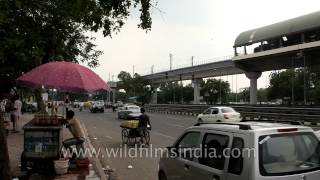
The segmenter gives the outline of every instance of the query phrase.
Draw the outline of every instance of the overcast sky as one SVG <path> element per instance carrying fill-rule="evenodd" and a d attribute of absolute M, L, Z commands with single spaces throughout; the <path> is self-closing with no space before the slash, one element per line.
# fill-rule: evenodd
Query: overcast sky
<path fill-rule="evenodd" d="M 191 56 L 194 56 L 194 61 L 198 62 L 233 54 L 233 44 L 235 39 L 241 32 L 314 12 L 320 10 L 320 0 L 270 0 L 266 1 L 250 0 L 158 0 L 158 7 L 163 13 L 155 9 L 152 10 L 152 18 L 153 22 L 151 31 L 147 33 L 137 27 L 139 15 L 134 11 L 119 34 L 113 36 L 112 40 L 110 37 L 105 38 L 99 34 L 91 34 L 97 37 L 96 41 L 98 48 L 104 52 L 100 58 L 100 66 L 94 69 L 103 79 L 109 80 L 109 73 L 116 78 L 121 69 L 132 73 L 134 64 L 136 73 L 143 74 L 150 71 L 153 64 L 155 71 L 169 67 L 169 54 L 173 53 L 173 66 L 191 63 Z M 237 83 L 238 88 L 249 86 L 249 81 L 242 75 L 232 77 L 222 77 L 229 80 L 233 90 L 235 90 L 235 78 L 239 79 Z M 264 73 L 258 82 L 258 87 L 262 88 L 267 86 L 266 81 L 268 81 L 268 73 Z M 231 79 L 234 79 L 233 84 Z"/>

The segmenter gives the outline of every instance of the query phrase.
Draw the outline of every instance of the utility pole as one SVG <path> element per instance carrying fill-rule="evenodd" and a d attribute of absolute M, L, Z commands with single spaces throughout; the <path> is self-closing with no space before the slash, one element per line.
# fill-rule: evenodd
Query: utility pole
<path fill-rule="evenodd" d="M 222 104 L 222 97 L 221 84 L 222 83 L 221 80 L 222 82 L 221 77 L 220 75 L 219 87 L 220 95 L 219 93 L 220 104 Z"/>
<path fill-rule="evenodd" d="M 294 57 L 292 57 L 292 65 L 293 75 L 291 80 L 292 82 L 292 98 L 291 96 L 292 105 L 296 104 L 295 103 L 294 88 L 295 82 L 294 84 L 295 79 L 295 75 L 294 62 Z"/>
<path fill-rule="evenodd" d="M 304 105 L 308 104 L 307 103 L 307 93 L 306 78 L 306 57 L 304 54 L 303 58 L 304 62 L 304 77 L 303 75 L 304 79 Z"/>
<path fill-rule="evenodd" d="M 236 104 L 238 101 L 238 93 L 237 80 L 237 74 L 236 76 Z"/>
<path fill-rule="evenodd" d="M 194 56 L 192 56 L 191 59 L 191 66 L 194 66 Z"/>
<path fill-rule="evenodd" d="M 172 70 L 172 64 L 173 56 L 170 52 L 169 56 L 170 58 L 170 70 Z"/>
<path fill-rule="evenodd" d="M 132 78 L 133 78 L 135 73 L 134 64 L 133 66 L 132 69 L 133 67 L 132 72 Z"/>

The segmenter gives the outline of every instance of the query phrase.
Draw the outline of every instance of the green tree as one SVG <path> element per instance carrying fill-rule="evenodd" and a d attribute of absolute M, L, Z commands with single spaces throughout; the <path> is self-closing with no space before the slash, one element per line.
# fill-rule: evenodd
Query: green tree
<path fill-rule="evenodd" d="M 310 99 L 310 101 L 316 104 L 320 104 L 320 72 L 311 72 L 310 75 L 310 85 L 309 94 L 308 92 Z"/>
<path fill-rule="evenodd" d="M 148 85 L 148 81 L 144 80 L 139 74 L 135 73 L 133 78 L 130 73 L 123 71 L 121 71 L 118 76 L 119 81 L 117 89 L 124 89 L 126 94 L 127 98 L 135 96 L 139 97 L 138 98 L 137 100 L 143 104 L 148 103 L 150 99 L 150 88 L 146 85 Z"/>
<path fill-rule="evenodd" d="M 202 83 L 202 86 L 201 93 L 204 97 L 205 101 L 209 104 L 217 104 L 217 102 L 221 101 L 221 103 L 227 103 L 228 101 L 228 95 L 230 92 L 230 84 L 226 81 L 224 81 L 220 79 L 208 79 L 207 81 Z M 221 100 L 220 98 L 221 96 Z"/>
<path fill-rule="evenodd" d="M 250 100 L 250 88 L 248 87 L 247 87 L 240 89 L 240 92 L 238 93 L 238 97 L 240 102 L 249 102 Z"/>
<path fill-rule="evenodd" d="M 103 52 L 97 50 L 92 37 L 88 36 L 88 32 L 102 32 L 104 36 L 109 36 L 120 31 L 129 15 L 132 7 L 139 8 L 140 13 L 140 22 L 137 26 L 147 31 L 150 30 L 152 22 L 150 16 L 151 0 L 69 0 L 65 1 L 57 0 L 8 0 L 0 2 L 0 84 L 9 87 L 15 85 L 4 81 L 13 82 L 18 76 L 34 67 L 47 62 L 55 60 L 61 60 L 72 61 L 77 63 L 82 62 L 87 63 L 89 66 L 94 67 L 99 65 L 98 58 Z M 9 178 L 0 173 L 0 179 L 9 179 Z M 40 99 L 40 91 L 37 91 L 36 98 Z M 2 147 L 4 141 L 0 140 Z M 3 166 L 0 164 L 1 171 Z M 11 171 L 6 169 L 3 171 Z"/>
<path fill-rule="evenodd" d="M 317 83 L 315 82 L 311 82 L 309 79 L 309 73 L 307 70 L 305 73 L 303 69 L 294 69 L 296 70 L 289 69 L 291 70 L 287 70 L 279 72 L 274 72 L 270 74 L 270 85 L 268 89 L 268 99 L 272 100 L 275 99 L 283 99 L 287 97 L 292 103 L 292 93 L 294 93 L 294 101 L 297 102 L 302 102 L 304 98 L 304 79 L 306 75 L 306 90 L 310 89 L 312 83 Z"/>
<path fill-rule="evenodd" d="M 172 104 L 181 102 L 181 96 L 183 96 L 183 100 L 185 101 L 189 101 L 190 97 L 190 93 L 187 91 L 191 91 L 185 89 L 190 89 L 189 85 L 186 86 L 188 87 L 184 87 L 182 88 L 180 83 L 178 82 L 166 82 L 160 84 L 160 91 L 158 96 L 159 103 L 168 103 Z M 192 97 L 193 99 L 193 94 Z"/>
<path fill-rule="evenodd" d="M 258 100 L 260 103 L 263 102 L 267 102 L 268 100 L 268 89 L 266 88 L 260 88 L 257 93 L 258 95 Z"/>

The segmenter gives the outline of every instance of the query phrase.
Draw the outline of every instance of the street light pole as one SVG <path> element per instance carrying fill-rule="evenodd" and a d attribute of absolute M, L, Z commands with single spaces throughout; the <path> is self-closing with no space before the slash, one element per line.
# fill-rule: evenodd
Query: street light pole
<path fill-rule="evenodd" d="M 307 103 L 307 94 L 306 79 L 306 56 L 305 55 L 303 56 L 304 62 L 304 74 L 303 72 L 304 76 L 304 105 L 308 104 Z"/>
<path fill-rule="evenodd" d="M 192 56 L 191 59 L 191 66 L 195 65 L 194 64 L 194 56 Z"/>
<path fill-rule="evenodd" d="M 221 84 L 221 77 L 220 75 L 219 87 L 220 95 L 219 93 L 220 98 L 219 96 L 220 102 L 221 105 L 222 103 L 222 97 Z"/>
<path fill-rule="evenodd" d="M 169 54 L 170 60 L 170 70 L 172 70 L 172 59 L 173 55 L 171 53 Z"/>
<path fill-rule="evenodd" d="M 292 93 L 292 98 L 291 96 L 292 105 L 296 104 L 295 103 L 294 88 L 295 73 L 294 66 L 294 57 L 292 57 L 292 68 L 293 72 L 292 79 L 292 91 L 291 89 Z"/>

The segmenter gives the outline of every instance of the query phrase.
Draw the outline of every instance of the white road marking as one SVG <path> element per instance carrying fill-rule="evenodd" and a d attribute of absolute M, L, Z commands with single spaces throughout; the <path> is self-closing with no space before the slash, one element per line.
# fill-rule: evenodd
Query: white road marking
<path fill-rule="evenodd" d="M 172 139 L 174 140 L 175 138 L 159 132 L 153 132 L 153 133 L 167 138 Z"/>
<path fill-rule="evenodd" d="M 185 128 L 185 126 L 177 124 L 175 124 L 167 123 L 167 125 L 175 127 L 184 128 Z"/>
<path fill-rule="evenodd" d="M 172 117 L 167 117 L 169 116 L 165 117 L 172 120 L 178 120 L 178 118 Z"/>
<path fill-rule="evenodd" d="M 110 136 L 104 136 L 109 139 L 114 139 Z"/>

